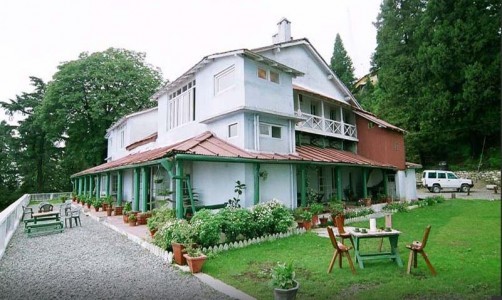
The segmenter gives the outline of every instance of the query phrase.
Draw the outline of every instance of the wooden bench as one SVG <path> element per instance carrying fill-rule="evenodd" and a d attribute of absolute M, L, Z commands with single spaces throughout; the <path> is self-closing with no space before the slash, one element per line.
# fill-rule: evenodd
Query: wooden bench
<path fill-rule="evenodd" d="M 41 234 L 55 233 L 59 232 L 59 233 L 63 232 L 63 222 L 59 220 L 46 220 L 48 219 L 42 220 L 37 220 L 36 224 L 34 219 L 24 220 L 25 224 L 25 229 L 23 230 L 27 233 L 28 237 Z"/>

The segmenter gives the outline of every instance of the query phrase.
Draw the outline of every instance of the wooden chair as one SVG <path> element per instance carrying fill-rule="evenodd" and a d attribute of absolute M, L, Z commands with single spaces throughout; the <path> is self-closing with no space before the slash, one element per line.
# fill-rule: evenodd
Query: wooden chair
<path fill-rule="evenodd" d="M 337 258 L 338 256 L 339 260 L 339 267 L 342 268 L 342 256 L 344 255 L 346 256 L 350 266 L 353 274 L 357 274 L 353 264 L 349 251 L 349 250 L 353 248 L 349 246 L 345 246 L 344 244 L 337 242 L 336 238 L 331 227 L 328 226 L 327 229 L 331 242 L 335 250 L 335 252 L 331 261 L 327 272 L 330 273 Z"/>
<path fill-rule="evenodd" d="M 410 245 L 406 245 L 406 248 L 410 249 L 410 253 L 408 263 L 407 270 L 407 274 L 410 274 L 411 270 L 411 265 L 413 264 L 415 269 L 416 267 L 417 269 L 417 253 L 420 253 L 424 259 L 428 267 L 434 276 L 436 275 L 436 272 L 434 268 L 430 262 L 427 255 L 424 250 L 426 246 L 431 227 L 431 225 L 428 225 L 425 230 L 425 231 L 422 242 L 418 241 L 412 241 L 414 242 Z"/>
<path fill-rule="evenodd" d="M 347 232 L 345 232 L 344 226 L 344 222 L 341 217 L 337 216 L 336 215 L 334 222 L 335 220 L 335 224 L 338 230 L 338 235 L 342 240 L 342 244 L 346 244 L 344 242 L 345 239 L 349 239 L 352 245 L 352 248 L 354 248 L 354 243 L 351 234 Z"/>

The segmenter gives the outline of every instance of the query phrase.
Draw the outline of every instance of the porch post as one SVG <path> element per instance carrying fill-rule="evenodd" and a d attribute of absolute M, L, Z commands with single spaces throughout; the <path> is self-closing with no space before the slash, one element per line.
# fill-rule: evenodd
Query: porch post
<path fill-rule="evenodd" d="M 387 173 L 386 171 L 382 169 L 382 173 L 384 186 L 384 193 L 386 196 L 390 196 L 388 194 L 388 186 L 387 175 L 386 177 Z"/>
<path fill-rule="evenodd" d="M 363 198 L 367 198 L 368 197 L 367 186 L 368 169 L 367 168 L 363 168 Z"/>
<path fill-rule="evenodd" d="M 86 176 L 83 176 L 82 181 L 83 179 L 83 196 L 86 196 L 87 192 L 87 180 Z"/>
<path fill-rule="evenodd" d="M 106 195 L 107 197 L 110 196 L 111 184 L 111 177 L 110 179 L 111 175 L 110 172 L 107 172 L 106 175 Z"/>
<path fill-rule="evenodd" d="M 181 219 L 183 218 L 183 161 L 176 159 L 176 172 L 175 176 L 176 180 L 176 218 Z"/>
<path fill-rule="evenodd" d="M 336 183 L 337 195 L 337 199 L 338 201 L 342 201 L 343 197 L 342 182 L 342 180 L 341 167 L 336 167 Z"/>
<path fill-rule="evenodd" d="M 82 192 L 82 178 L 80 177 L 76 180 L 78 180 L 78 195 L 80 196 Z"/>
<path fill-rule="evenodd" d="M 140 182 L 139 172 L 138 168 L 135 168 L 134 171 L 134 179 L 133 177 L 134 185 L 134 198 L 132 202 L 132 210 L 135 211 L 139 211 L 139 199 L 140 195 L 139 190 L 139 180 Z"/>
<path fill-rule="evenodd" d="M 141 210 L 142 212 L 146 212 L 148 209 L 148 204 L 147 200 L 148 194 L 148 182 L 149 178 L 146 166 L 141 168 L 142 184 L 142 194 L 141 198 L 142 198 L 141 206 Z"/>
<path fill-rule="evenodd" d="M 96 198 L 100 198 L 101 181 L 101 174 L 97 174 L 96 179 Z"/>
<path fill-rule="evenodd" d="M 92 197 L 93 195 L 93 183 L 94 179 L 92 178 L 95 176 L 91 175 L 89 177 L 89 194 L 88 192 L 89 197 Z"/>
<path fill-rule="evenodd" d="M 306 191 L 306 168 L 307 167 L 303 166 L 301 168 L 301 207 L 305 207 L 307 206 Z"/>
<path fill-rule="evenodd" d="M 258 204 L 259 203 L 260 195 L 260 165 L 259 163 L 255 163 L 254 166 L 254 205 Z"/>
<path fill-rule="evenodd" d="M 123 170 L 119 170 L 118 172 L 117 181 L 117 205 L 120 206 L 122 205 L 123 190 L 122 175 Z"/>

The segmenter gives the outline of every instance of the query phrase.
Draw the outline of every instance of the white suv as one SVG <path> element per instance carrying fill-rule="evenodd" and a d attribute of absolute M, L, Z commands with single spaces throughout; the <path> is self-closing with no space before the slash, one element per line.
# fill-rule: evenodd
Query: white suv
<path fill-rule="evenodd" d="M 438 193 L 446 189 L 459 191 L 466 192 L 473 187 L 473 183 L 471 179 L 466 179 L 458 178 L 453 172 L 440 170 L 425 170 L 422 175 L 422 185 L 427 188 L 431 192 Z"/>

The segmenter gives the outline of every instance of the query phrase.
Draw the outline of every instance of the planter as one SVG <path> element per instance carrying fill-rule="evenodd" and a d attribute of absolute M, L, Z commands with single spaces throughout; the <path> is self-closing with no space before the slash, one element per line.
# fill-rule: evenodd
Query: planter
<path fill-rule="evenodd" d="M 92 208 L 91 207 L 91 204 L 90 203 L 86 203 L 88 209 Z"/>
<path fill-rule="evenodd" d="M 171 243 L 173 249 L 173 253 L 174 261 L 179 265 L 186 265 L 187 263 L 186 259 L 183 255 L 185 248 L 183 244 L 181 244 L 173 242 L 174 243 Z"/>
<path fill-rule="evenodd" d="M 115 215 L 117 216 L 122 215 L 123 211 L 123 207 L 121 206 L 117 206 L 113 209 L 115 210 Z"/>
<path fill-rule="evenodd" d="M 371 206 L 372 202 L 371 198 L 366 198 L 365 200 L 365 204 L 367 207 Z"/>
<path fill-rule="evenodd" d="M 106 213 L 107 211 L 107 216 L 111 216 L 113 211 L 113 209 L 111 206 L 107 208 Z"/>
<path fill-rule="evenodd" d="M 202 269 L 204 263 L 207 257 L 204 255 L 202 255 L 198 257 L 192 257 L 187 254 L 184 254 L 183 257 L 185 258 L 192 273 L 200 273 Z"/>
<path fill-rule="evenodd" d="M 124 214 L 123 217 L 123 221 L 124 223 L 128 223 L 128 214 Z"/>
<path fill-rule="evenodd" d="M 292 300 L 296 299 L 296 295 L 298 291 L 299 287 L 299 283 L 296 281 L 294 281 L 296 285 L 296 286 L 290 289 L 286 289 L 274 288 L 274 299 L 277 300 Z"/>
<path fill-rule="evenodd" d="M 151 237 L 153 237 L 157 231 L 159 229 L 153 228 L 155 229 L 149 230 L 149 232 Z"/>
<path fill-rule="evenodd" d="M 308 231 L 311 230 L 312 226 L 312 221 L 304 221 L 303 224 L 304 228 Z"/>
<path fill-rule="evenodd" d="M 317 215 L 313 215 L 312 220 L 312 225 L 315 227 L 319 222 L 319 216 Z"/>
<path fill-rule="evenodd" d="M 318 220 L 320 220 L 320 226 L 326 226 L 327 224 L 328 218 L 322 217 Z"/>
<path fill-rule="evenodd" d="M 102 205 L 103 209 L 103 211 L 106 211 L 108 207 L 108 204 L 107 203 L 103 203 Z"/>
<path fill-rule="evenodd" d="M 94 207 L 96 212 L 99 212 L 99 208 L 101 207 Z"/>
<path fill-rule="evenodd" d="M 140 213 L 138 214 L 137 215 L 137 221 L 138 225 L 146 225 L 147 221 L 147 218 L 148 214 L 144 213 Z"/>
<path fill-rule="evenodd" d="M 132 221 L 134 220 L 128 220 L 129 227 L 130 226 L 136 226 L 137 224 L 136 225 L 136 220 Z"/>
<path fill-rule="evenodd" d="M 304 228 L 304 221 L 296 221 L 298 226 L 298 228 Z"/>

